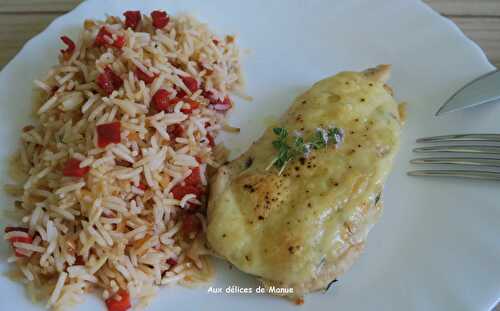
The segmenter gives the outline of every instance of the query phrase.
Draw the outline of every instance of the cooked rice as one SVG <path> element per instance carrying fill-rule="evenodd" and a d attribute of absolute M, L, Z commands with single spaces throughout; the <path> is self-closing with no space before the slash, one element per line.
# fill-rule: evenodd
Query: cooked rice
<path fill-rule="evenodd" d="M 21 148 L 12 161 L 11 174 L 16 184 L 5 186 L 8 193 L 18 197 L 16 204 L 17 221 L 23 228 L 7 232 L 4 238 L 10 242 L 17 255 L 9 257 L 8 262 L 14 262 L 32 297 L 45 299 L 49 308 L 60 309 L 82 301 L 81 295 L 93 288 L 100 290 L 105 300 L 121 289 L 127 290 L 138 307 L 144 306 L 155 296 L 158 285 L 177 283 L 188 286 L 211 279 L 212 268 L 205 257 L 208 252 L 204 247 L 205 213 L 205 198 L 191 193 L 175 200 L 171 190 L 182 183 L 199 166 L 201 186 L 207 186 L 207 166 L 217 166 L 217 160 L 211 140 L 223 129 L 238 131 L 226 124 L 222 105 L 212 104 L 202 91 L 209 91 L 214 98 L 222 99 L 230 93 L 242 94 L 242 85 L 238 49 L 231 38 L 227 40 L 217 38 L 205 25 L 186 15 L 172 17 L 165 29 L 156 30 L 149 16 L 143 16 L 138 30 L 124 29 L 124 21 L 111 16 L 104 21 L 87 20 L 72 55 L 60 55 L 59 62 L 43 79 L 35 80 L 35 85 L 43 95 L 35 104 L 36 124 L 26 126 L 21 134 Z M 200 105 L 190 113 L 182 111 L 191 105 L 181 99 L 170 112 L 156 112 L 151 105 L 152 97 L 161 87 L 174 96 L 182 91 Z M 101 148 L 97 146 L 96 125 L 119 121 L 121 126 L 121 142 Z M 106 96 L 99 87 L 96 78 L 108 66 L 123 79 L 123 86 Z M 97 34 L 103 25 L 113 35 L 104 38 L 111 45 L 120 35 L 126 39 L 123 48 L 97 47 L 93 44 Z M 70 158 L 80 161 L 79 168 L 90 170 L 81 178 L 63 176 L 63 169 Z M 183 217 L 194 214 L 200 221 L 200 232 L 183 233 Z M 201 88 L 193 93 L 180 76 L 192 76 Z M 154 80 L 150 85 L 138 79 L 134 73 L 137 67 Z M 173 138 L 169 129 L 173 124 L 184 128 L 183 136 Z"/>

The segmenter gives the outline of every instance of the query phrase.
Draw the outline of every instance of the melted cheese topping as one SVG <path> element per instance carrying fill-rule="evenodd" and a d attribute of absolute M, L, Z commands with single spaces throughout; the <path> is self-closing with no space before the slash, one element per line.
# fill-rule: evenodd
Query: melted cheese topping
<path fill-rule="evenodd" d="M 304 137 L 310 137 L 318 127 L 336 126 L 344 130 L 344 143 L 337 147 L 331 146 L 311 152 L 308 158 L 293 159 L 279 176 L 275 168 L 265 170 L 277 153 L 271 142 L 277 138 L 271 127 L 239 158 L 219 170 L 212 186 L 208 212 L 208 242 L 215 252 L 224 257 L 240 269 L 268 280 L 309 291 L 322 287 L 343 271 L 342 262 L 347 256 L 349 249 L 360 248 L 370 228 L 376 221 L 382 207 L 379 201 L 384 182 L 391 168 L 391 164 L 398 147 L 401 124 L 398 106 L 383 81 L 378 81 L 376 75 L 369 73 L 344 72 L 316 83 L 312 88 L 297 98 L 277 126 L 287 128 L 290 134 L 295 130 L 304 132 Z"/>

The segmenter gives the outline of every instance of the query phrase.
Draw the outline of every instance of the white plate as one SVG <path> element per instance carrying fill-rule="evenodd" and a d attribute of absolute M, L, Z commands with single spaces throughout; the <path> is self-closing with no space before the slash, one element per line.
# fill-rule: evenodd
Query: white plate
<path fill-rule="evenodd" d="M 240 310 L 270 309 L 283 310 L 487 310 L 497 301 L 500 290 L 500 194 L 498 183 L 412 178 L 406 176 L 415 138 L 423 136 L 459 132 L 500 131 L 500 106 L 488 105 L 464 112 L 458 112 L 436 119 L 433 114 L 449 95 L 465 82 L 492 69 L 481 50 L 458 30 L 456 26 L 418 1 L 380 0 L 305 1 L 301 0 L 215 1 L 176 0 L 164 1 L 124 1 L 92 0 L 84 3 L 71 12 L 57 19 L 42 33 L 32 39 L 0 74 L 0 105 L 1 183 L 6 181 L 5 159 L 16 147 L 21 127 L 28 119 L 33 78 L 43 74 L 56 60 L 57 51 L 62 47 L 58 37 L 64 33 L 75 37 L 84 18 L 103 18 L 105 13 L 119 15 L 127 9 L 142 9 L 145 13 L 160 7 L 173 14 L 183 11 L 191 12 L 220 33 L 237 32 L 240 46 L 251 50 L 244 63 L 249 93 L 256 99 L 251 103 L 239 102 L 231 118 L 232 122 L 242 128 L 242 134 L 226 140 L 236 152 L 244 150 L 261 132 L 267 119 L 283 112 L 295 96 L 318 80 L 341 70 L 361 69 L 381 63 L 392 63 L 394 70 L 391 82 L 398 97 L 409 102 L 409 118 L 403 134 L 401 150 L 385 191 L 385 211 L 381 221 L 372 231 L 365 253 L 349 272 L 326 294 L 318 293 L 307 296 L 305 304 L 298 309 L 287 301 L 262 295 L 208 295 L 206 287 L 193 290 L 176 287 L 162 289 L 149 310 L 223 310 L 229 307 Z M 38 310 L 23 296 L 22 286 L 0 277 L 1 310 Z M 215 286 L 256 286 L 255 280 L 236 271 L 227 269 L 227 264 L 219 264 Z M 94 297 L 87 300 L 78 310 L 104 310 L 104 304 Z M 11 201 L 2 195 L 0 204 L 5 207 Z M 6 243 L 2 243 L 2 258 L 5 259 Z M 6 271 L 6 264 L 2 261 L 1 270 Z"/>

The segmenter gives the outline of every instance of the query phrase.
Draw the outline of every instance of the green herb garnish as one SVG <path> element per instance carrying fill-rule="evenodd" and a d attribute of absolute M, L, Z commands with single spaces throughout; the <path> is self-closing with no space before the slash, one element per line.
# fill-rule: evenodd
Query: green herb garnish
<path fill-rule="evenodd" d="M 334 127 L 332 127 L 327 129 L 319 128 L 314 133 L 309 142 L 306 143 L 300 133 L 296 133 L 291 146 L 288 142 L 289 135 L 286 128 L 273 128 L 273 132 L 278 136 L 277 139 L 272 142 L 273 147 L 278 151 L 278 154 L 269 165 L 267 169 L 273 166 L 279 170 L 279 174 L 280 176 L 286 165 L 291 159 L 299 157 L 308 157 L 308 156 L 312 149 L 316 150 L 327 147 L 329 145 L 337 145 L 343 140 L 343 133 L 341 129 Z"/>

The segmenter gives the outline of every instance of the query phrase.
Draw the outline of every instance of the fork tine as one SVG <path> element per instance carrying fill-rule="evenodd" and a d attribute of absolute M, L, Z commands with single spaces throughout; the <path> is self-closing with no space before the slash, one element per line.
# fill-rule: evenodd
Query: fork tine
<path fill-rule="evenodd" d="M 468 146 L 452 145 L 450 146 L 441 146 L 421 147 L 413 149 L 414 152 L 419 153 L 445 152 L 450 153 L 472 153 L 495 154 L 500 154 L 500 146 L 484 146 L 474 145 Z"/>
<path fill-rule="evenodd" d="M 500 181 L 500 173 L 497 172 L 481 171 L 453 170 L 418 170 L 416 171 L 411 171 L 407 173 L 410 176 L 419 176 L 442 177 L 457 177 L 473 179 L 490 180 L 495 180 Z"/>
<path fill-rule="evenodd" d="M 445 142 L 471 141 L 479 141 L 496 142 L 500 142 L 500 134 L 458 134 L 456 135 L 446 135 L 430 137 L 426 137 L 417 139 L 417 143 L 424 143 Z"/>
<path fill-rule="evenodd" d="M 478 158 L 456 157 L 451 157 L 433 158 L 430 157 L 426 158 L 419 158 L 411 160 L 410 163 L 415 164 L 441 164 L 460 165 L 477 166 L 496 167 L 500 167 L 500 159 L 490 158 Z"/>

